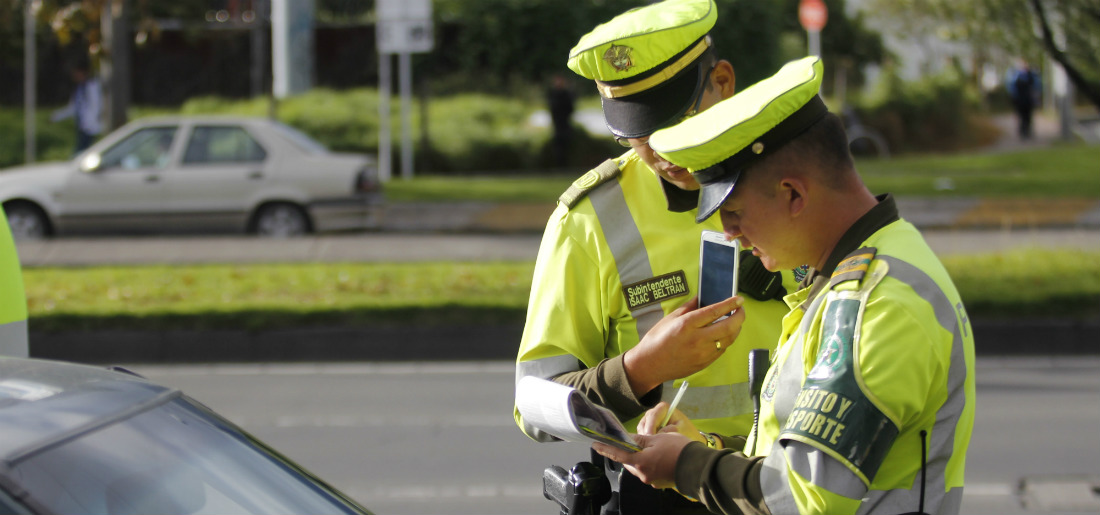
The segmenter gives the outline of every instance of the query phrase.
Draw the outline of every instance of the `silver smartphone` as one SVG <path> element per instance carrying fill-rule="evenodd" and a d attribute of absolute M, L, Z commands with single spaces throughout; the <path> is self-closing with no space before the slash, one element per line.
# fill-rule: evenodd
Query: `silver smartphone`
<path fill-rule="evenodd" d="M 699 307 L 715 304 L 736 295 L 739 266 L 740 245 L 738 240 L 728 241 L 722 232 L 708 231 L 702 231 L 700 247 L 700 268 L 698 292 L 699 300 Z"/>

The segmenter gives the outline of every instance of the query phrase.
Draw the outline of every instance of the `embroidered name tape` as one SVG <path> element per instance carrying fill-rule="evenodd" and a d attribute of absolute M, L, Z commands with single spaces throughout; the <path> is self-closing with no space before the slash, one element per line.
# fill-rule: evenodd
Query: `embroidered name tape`
<path fill-rule="evenodd" d="M 629 309 L 632 310 L 669 299 L 689 294 L 685 271 L 681 270 L 623 286 L 623 293 L 627 301 Z"/>

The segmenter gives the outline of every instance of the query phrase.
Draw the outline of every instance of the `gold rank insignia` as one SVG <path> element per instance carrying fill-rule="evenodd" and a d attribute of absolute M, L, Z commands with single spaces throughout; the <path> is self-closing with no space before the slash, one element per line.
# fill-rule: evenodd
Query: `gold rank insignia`
<path fill-rule="evenodd" d="M 863 247 L 853 252 L 838 264 L 831 277 L 830 284 L 836 284 L 840 282 L 852 280 L 862 280 L 866 274 L 872 261 L 877 253 L 877 248 L 871 247 Z"/>

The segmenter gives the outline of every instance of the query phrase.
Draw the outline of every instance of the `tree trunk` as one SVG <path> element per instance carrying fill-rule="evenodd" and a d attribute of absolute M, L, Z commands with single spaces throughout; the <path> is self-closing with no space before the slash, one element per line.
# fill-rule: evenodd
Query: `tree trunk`
<path fill-rule="evenodd" d="M 111 131 L 120 127 L 127 122 L 127 113 L 131 97 L 130 85 L 132 53 L 132 40 L 130 26 L 130 0 L 110 0 L 104 3 L 101 18 L 101 26 L 103 51 L 100 66 L 101 81 L 104 87 L 104 105 L 106 120 L 106 131 Z"/>

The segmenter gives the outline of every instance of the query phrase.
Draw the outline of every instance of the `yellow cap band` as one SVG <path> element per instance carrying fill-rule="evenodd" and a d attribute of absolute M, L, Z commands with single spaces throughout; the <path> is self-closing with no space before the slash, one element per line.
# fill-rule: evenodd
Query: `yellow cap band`
<path fill-rule="evenodd" d="M 611 86 L 596 80 L 596 85 L 601 95 L 607 98 L 618 98 L 632 95 L 647 90 L 660 84 L 673 77 L 692 63 L 711 45 L 711 39 L 709 35 L 701 40 L 697 45 L 674 62 L 660 71 L 644 79 L 621 86 Z"/>

